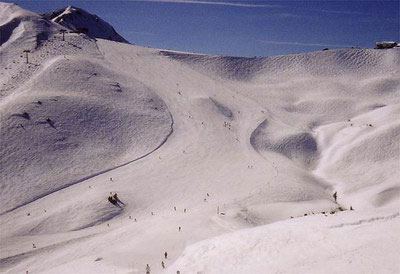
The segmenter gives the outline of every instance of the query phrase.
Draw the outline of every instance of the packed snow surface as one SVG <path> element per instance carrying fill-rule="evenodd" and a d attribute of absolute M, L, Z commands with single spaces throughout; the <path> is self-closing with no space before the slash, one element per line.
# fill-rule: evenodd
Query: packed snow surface
<path fill-rule="evenodd" d="M 153 273 L 330 273 L 400 273 L 400 211 L 400 49 L 340 49 L 303 54 L 260 58 L 221 57 L 144 48 L 111 40 L 93 39 L 90 30 L 100 31 L 92 21 L 78 17 L 88 13 L 73 7 L 56 12 L 51 19 L 24 10 L 15 5 L 0 3 L 0 215 L 0 273 L 145 273 L 147 263 Z M 73 27 L 61 23 L 72 19 L 71 14 L 88 33 L 66 32 L 64 42 L 60 30 Z M 115 192 L 123 203 L 114 205 L 106 199 Z"/>

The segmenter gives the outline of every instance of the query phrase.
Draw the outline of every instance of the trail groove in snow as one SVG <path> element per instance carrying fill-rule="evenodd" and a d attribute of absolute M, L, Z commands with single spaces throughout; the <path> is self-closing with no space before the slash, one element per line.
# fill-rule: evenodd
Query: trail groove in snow
<path fill-rule="evenodd" d="M 339 225 L 330 226 L 330 228 L 341 228 L 347 226 L 351 226 L 360 225 L 364 224 L 369 223 L 380 221 L 389 221 L 396 218 L 400 217 L 400 213 L 398 212 L 391 215 L 387 216 L 374 217 L 369 219 L 367 219 L 359 220 L 355 222 L 338 224 Z"/>

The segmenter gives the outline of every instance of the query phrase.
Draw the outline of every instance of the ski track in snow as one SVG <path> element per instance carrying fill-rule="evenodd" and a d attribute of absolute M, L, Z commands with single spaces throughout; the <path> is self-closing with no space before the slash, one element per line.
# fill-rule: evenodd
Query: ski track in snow
<path fill-rule="evenodd" d="M 354 222 L 349 223 L 345 223 L 337 225 L 332 226 L 329 228 L 341 228 L 347 226 L 352 226 L 365 224 L 380 221 L 389 221 L 393 219 L 398 218 L 400 215 L 400 214 L 398 211 L 397 213 L 387 216 L 374 217 L 369 219 L 365 219 Z"/>

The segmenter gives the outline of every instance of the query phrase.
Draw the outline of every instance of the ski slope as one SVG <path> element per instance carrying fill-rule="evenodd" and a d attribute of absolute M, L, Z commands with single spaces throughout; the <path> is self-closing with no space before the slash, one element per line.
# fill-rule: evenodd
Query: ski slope
<path fill-rule="evenodd" d="M 151 273 L 284 273 L 399 273 L 400 215 L 400 49 L 341 49 L 294 55 L 258 58 L 222 57 L 153 49 L 67 32 L 63 41 L 59 30 L 71 27 L 24 10 L 15 5 L 0 3 L 0 30 L 9 34 L 1 40 L 0 105 L 0 190 L 0 273 L 145 273 L 146 263 L 151 267 Z M 73 19 L 91 30 L 92 15 L 81 11 Z M 112 191 L 126 204 L 118 207 L 106 201 Z M 24 49 L 29 49 L 29 63 L 25 62 Z M 32 39 L 39 33 L 46 33 L 45 39 Z M 109 24 L 92 27 L 96 30 L 109 28 Z M 332 196 L 337 191 L 337 202 Z M 160 267 L 163 260 L 167 269 Z"/>

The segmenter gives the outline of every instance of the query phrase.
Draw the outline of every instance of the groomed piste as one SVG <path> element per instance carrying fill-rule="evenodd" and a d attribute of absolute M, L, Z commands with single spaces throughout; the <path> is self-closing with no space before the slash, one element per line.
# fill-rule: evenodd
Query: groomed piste
<path fill-rule="evenodd" d="M 145 273 L 147 263 L 153 273 L 217 273 L 400 273 L 400 217 L 400 49 L 340 49 L 293 55 L 256 58 L 225 57 L 147 48 L 129 44 L 108 23 L 76 7 L 70 7 L 45 15 L 38 15 L 12 4 L 0 3 L 0 273 Z M 115 192 L 120 202 L 109 203 Z"/>

